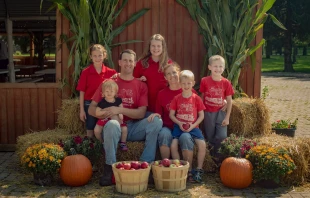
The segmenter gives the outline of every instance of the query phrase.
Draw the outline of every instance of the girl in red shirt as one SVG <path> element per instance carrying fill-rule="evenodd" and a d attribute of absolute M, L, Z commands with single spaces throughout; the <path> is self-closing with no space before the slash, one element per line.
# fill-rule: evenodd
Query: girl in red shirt
<path fill-rule="evenodd" d="M 80 78 L 76 89 L 80 92 L 80 99 L 79 97 L 80 105 L 80 119 L 86 124 L 87 136 L 90 137 L 94 137 L 94 128 L 98 119 L 88 114 L 88 108 L 91 102 L 92 97 L 99 86 L 103 81 L 113 76 L 117 72 L 113 69 L 111 69 L 104 65 L 103 61 L 107 56 L 107 51 L 103 46 L 99 44 L 94 44 L 96 45 L 91 46 L 89 52 L 92 63 L 81 72 Z"/>
<path fill-rule="evenodd" d="M 163 36 L 159 34 L 154 34 L 150 39 L 148 43 L 148 47 L 147 51 L 143 54 L 142 58 L 138 61 L 134 70 L 134 77 L 146 82 L 148 89 L 148 112 L 155 112 L 156 102 L 157 95 L 159 91 L 166 87 L 167 87 L 167 82 L 164 76 L 163 69 L 164 66 L 173 61 L 169 60 L 166 42 Z"/>

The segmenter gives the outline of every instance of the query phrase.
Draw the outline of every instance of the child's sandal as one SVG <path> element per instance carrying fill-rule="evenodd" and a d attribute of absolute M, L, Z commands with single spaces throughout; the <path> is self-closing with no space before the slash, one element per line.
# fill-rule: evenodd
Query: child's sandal
<path fill-rule="evenodd" d="M 188 172 L 187 179 L 187 181 L 191 183 L 195 182 L 195 181 L 191 172 Z"/>
<path fill-rule="evenodd" d="M 201 182 L 202 182 L 204 171 L 201 169 L 193 169 L 192 172 L 193 180 L 200 183 Z"/>

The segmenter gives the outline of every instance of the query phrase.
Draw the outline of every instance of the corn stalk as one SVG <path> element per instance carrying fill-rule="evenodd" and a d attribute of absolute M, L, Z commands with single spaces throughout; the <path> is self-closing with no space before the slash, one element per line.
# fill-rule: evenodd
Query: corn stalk
<path fill-rule="evenodd" d="M 238 81 L 243 63 L 248 56 L 250 56 L 252 68 L 254 70 L 256 66 L 255 53 L 253 53 L 265 43 L 265 39 L 262 39 L 257 45 L 252 45 L 258 31 L 263 28 L 263 25 L 269 15 L 265 13 L 274 5 L 275 0 L 262 0 L 262 4 L 258 6 L 258 0 L 177 0 L 177 2 L 187 8 L 191 17 L 198 25 L 200 34 L 202 34 L 204 39 L 204 45 L 207 50 L 205 60 L 212 55 L 218 54 L 224 57 L 226 64 L 224 74 L 232 83 L 236 90 L 242 90 L 238 85 Z M 269 14 L 275 24 L 284 29 L 285 28 L 273 15 Z M 207 64 L 204 64 L 201 74 L 204 76 Z"/>
<path fill-rule="evenodd" d="M 54 7 L 57 7 L 62 14 L 70 21 L 70 30 L 73 35 L 69 38 L 67 34 L 61 36 L 62 40 L 68 45 L 70 52 L 68 62 L 68 67 L 72 66 L 72 61 L 74 60 L 73 86 L 71 87 L 74 89 L 79 77 L 81 70 L 89 64 L 89 53 L 88 53 L 90 45 L 96 43 L 102 44 L 108 52 L 108 67 L 114 68 L 111 51 L 113 47 L 123 44 L 137 42 L 143 42 L 138 40 L 132 40 L 120 43 L 112 43 L 113 39 L 121 33 L 124 29 L 146 13 L 149 9 L 144 8 L 131 15 L 127 21 L 126 21 L 118 27 L 113 27 L 114 22 L 128 2 L 128 0 L 123 0 L 120 6 L 118 8 L 119 0 L 50 0 L 54 2 Z"/>

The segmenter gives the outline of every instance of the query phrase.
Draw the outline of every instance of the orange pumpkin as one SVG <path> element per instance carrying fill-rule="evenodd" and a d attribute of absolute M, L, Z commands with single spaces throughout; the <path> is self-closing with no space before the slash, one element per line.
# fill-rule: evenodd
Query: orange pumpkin
<path fill-rule="evenodd" d="M 64 158 L 61 164 L 60 172 L 60 176 L 62 180 L 66 185 L 75 187 L 76 186 L 80 186 L 84 185 L 89 181 L 92 176 L 92 167 L 91 163 L 89 159 L 83 155 L 79 154 L 74 155 L 68 156 Z"/>
<path fill-rule="evenodd" d="M 252 173 L 253 167 L 250 161 L 244 158 L 240 158 L 230 157 L 224 160 L 221 165 L 220 170 L 220 177 L 223 184 L 228 187 L 233 188 L 239 189 L 248 187 L 252 182 Z"/>

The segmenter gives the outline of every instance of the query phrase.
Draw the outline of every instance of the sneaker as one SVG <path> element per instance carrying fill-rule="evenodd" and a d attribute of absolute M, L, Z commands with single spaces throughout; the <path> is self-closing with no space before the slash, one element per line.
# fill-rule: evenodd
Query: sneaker
<path fill-rule="evenodd" d="M 126 143 L 121 142 L 120 144 L 119 142 L 120 149 L 123 151 L 127 151 L 128 149 L 127 145 L 126 144 Z"/>
<path fill-rule="evenodd" d="M 200 183 L 201 182 L 202 182 L 204 171 L 201 169 L 193 169 L 192 172 L 192 177 L 195 181 Z"/>
<path fill-rule="evenodd" d="M 104 167 L 103 176 L 100 178 L 99 183 L 100 186 L 108 186 L 112 185 L 112 178 L 113 174 L 112 167 L 113 166 L 105 164 Z"/>

